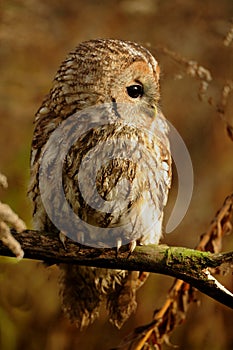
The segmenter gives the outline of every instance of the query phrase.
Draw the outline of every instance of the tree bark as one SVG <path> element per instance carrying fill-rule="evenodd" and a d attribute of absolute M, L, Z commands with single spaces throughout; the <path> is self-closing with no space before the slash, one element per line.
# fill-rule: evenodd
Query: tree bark
<path fill-rule="evenodd" d="M 126 246 L 122 247 L 116 255 L 116 249 L 103 248 L 105 249 L 82 246 L 66 237 L 65 248 L 60 240 L 56 235 L 49 233 L 30 230 L 26 230 L 20 233 L 12 230 L 12 234 L 19 243 L 24 251 L 24 258 L 40 260 L 47 264 L 57 264 L 61 263 L 74 264 L 113 269 L 136 270 L 163 274 L 178 278 L 190 284 L 205 294 L 225 305 L 233 309 L 233 294 L 218 282 L 210 273 L 208 268 L 214 268 L 218 267 L 224 263 L 230 266 L 233 264 L 233 252 L 221 253 L 215 253 L 205 252 L 182 247 L 170 247 L 166 245 L 159 245 L 137 246 L 131 254 Z M 1 242 L 0 247 L 0 255 L 5 256 L 12 256 L 12 253 Z"/>

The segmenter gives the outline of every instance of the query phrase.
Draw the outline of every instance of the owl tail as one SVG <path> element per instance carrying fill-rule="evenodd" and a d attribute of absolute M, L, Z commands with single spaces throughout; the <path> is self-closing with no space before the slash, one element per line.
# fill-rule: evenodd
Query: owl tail
<path fill-rule="evenodd" d="M 138 288 L 138 282 L 140 273 L 136 271 L 130 271 L 126 273 L 125 278 L 119 283 L 115 283 L 115 288 L 111 290 L 108 294 L 107 299 L 107 307 L 109 311 L 110 321 L 113 324 L 118 328 L 121 328 L 122 326 L 129 317 L 136 309 L 137 305 L 136 300 L 136 291 Z"/>
<path fill-rule="evenodd" d="M 86 267 L 74 265 L 63 264 L 59 266 L 62 272 L 60 280 L 60 293 L 62 297 L 62 307 L 64 312 L 68 317 L 79 329 L 83 329 L 92 323 L 99 315 L 99 311 L 102 299 L 106 299 L 110 322 L 118 328 L 121 328 L 124 323 L 135 310 L 137 306 L 136 299 L 136 290 L 142 285 L 149 274 L 135 271 L 114 270 Z"/>
<path fill-rule="evenodd" d="M 92 323 L 99 315 L 99 311 L 101 299 L 101 295 L 96 287 L 95 278 L 96 280 L 95 271 L 93 268 L 74 265 L 63 264 L 59 266 L 61 270 L 60 285 L 60 292 L 62 299 L 62 308 L 64 312 L 68 317 L 72 323 L 75 323 L 76 327 L 82 330 Z"/>

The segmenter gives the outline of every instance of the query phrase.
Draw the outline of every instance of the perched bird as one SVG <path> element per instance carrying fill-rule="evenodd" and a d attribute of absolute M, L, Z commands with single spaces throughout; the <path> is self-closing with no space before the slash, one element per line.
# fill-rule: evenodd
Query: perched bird
<path fill-rule="evenodd" d="M 147 49 L 133 42 L 109 39 L 87 41 L 80 44 L 69 54 L 58 70 L 49 93 L 36 114 L 31 156 L 31 178 L 29 192 L 33 205 L 33 220 L 35 229 L 52 232 L 56 235 L 62 233 L 85 245 L 100 247 L 115 246 L 118 250 L 122 244 L 129 244 L 129 248 L 132 252 L 136 244 L 158 244 L 162 234 L 163 215 L 171 182 L 171 157 L 168 136 L 168 125 L 159 108 L 160 91 L 159 86 L 160 69 L 156 60 Z M 119 328 L 136 308 L 136 291 L 147 274 L 136 272 L 95 268 L 61 264 L 59 266 L 62 272 L 61 283 L 62 306 L 65 312 L 81 329 L 93 322 L 98 316 L 101 302 L 105 299 L 110 321 Z M 65 215 L 70 209 L 80 220 L 75 224 Z M 41 185 L 40 180 L 46 172 L 49 180 Z M 64 197 L 57 190 L 62 183 Z M 69 204 L 68 210 L 64 202 Z"/>

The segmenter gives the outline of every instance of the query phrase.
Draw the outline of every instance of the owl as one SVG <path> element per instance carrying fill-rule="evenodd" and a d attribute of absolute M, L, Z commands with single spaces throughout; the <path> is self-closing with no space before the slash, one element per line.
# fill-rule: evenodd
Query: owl
<path fill-rule="evenodd" d="M 29 194 L 33 207 L 33 221 L 35 229 L 48 231 L 61 236 L 66 235 L 83 245 L 98 247 L 114 247 L 118 250 L 121 245 L 127 245 L 131 253 L 137 244 L 158 244 L 162 234 L 163 217 L 171 181 L 171 156 L 168 136 L 169 130 L 167 123 L 159 107 L 160 94 L 159 85 L 160 70 L 157 61 L 147 49 L 136 43 L 112 39 L 83 41 L 74 51 L 70 52 L 58 70 L 49 93 L 45 98 L 35 117 L 35 128 L 32 142 L 31 159 L 31 175 Z M 60 281 L 62 308 L 69 318 L 80 328 L 86 327 L 98 317 L 101 304 L 105 302 L 110 322 L 120 328 L 136 308 L 136 291 L 146 278 L 148 274 L 135 271 L 115 270 L 60 264 L 61 276 Z"/>

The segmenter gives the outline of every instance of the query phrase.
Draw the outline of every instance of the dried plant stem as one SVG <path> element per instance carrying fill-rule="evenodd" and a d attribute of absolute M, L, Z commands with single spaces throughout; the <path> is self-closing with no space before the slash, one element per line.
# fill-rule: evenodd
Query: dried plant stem
<path fill-rule="evenodd" d="M 3 243 L 5 245 L 10 249 L 15 256 L 19 259 L 23 258 L 24 253 L 19 243 L 13 236 L 10 231 L 9 225 L 16 229 L 19 233 L 20 232 L 26 229 L 26 225 L 25 224 L 18 216 L 7 204 L 0 202 L 0 239 Z M 0 184 L 3 188 L 7 188 L 8 186 L 7 179 L 4 175 L 0 173 Z"/>
<path fill-rule="evenodd" d="M 160 349 L 163 342 L 169 342 L 169 336 L 176 327 L 186 318 L 186 314 L 190 305 L 194 301 L 196 301 L 194 284 L 190 285 L 190 284 L 179 279 L 176 279 L 170 291 L 166 300 L 161 308 L 154 313 L 153 321 L 149 324 L 136 328 L 131 334 L 126 337 L 116 349 L 123 350 L 139 350 L 148 349 L 149 344 L 153 344 L 153 349 Z M 221 208 L 217 212 L 208 229 L 205 234 L 202 235 L 199 243 L 195 250 L 203 251 L 209 251 L 220 255 L 223 237 L 231 232 L 232 232 L 233 210 L 233 194 L 230 194 L 225 200 Z M 210 274 L 208 270 L 206 270 L 206 274 L 212 279 L 213 283 L 219 284 Z M 219 271 L 211 269 L 211 271 Z"/>

